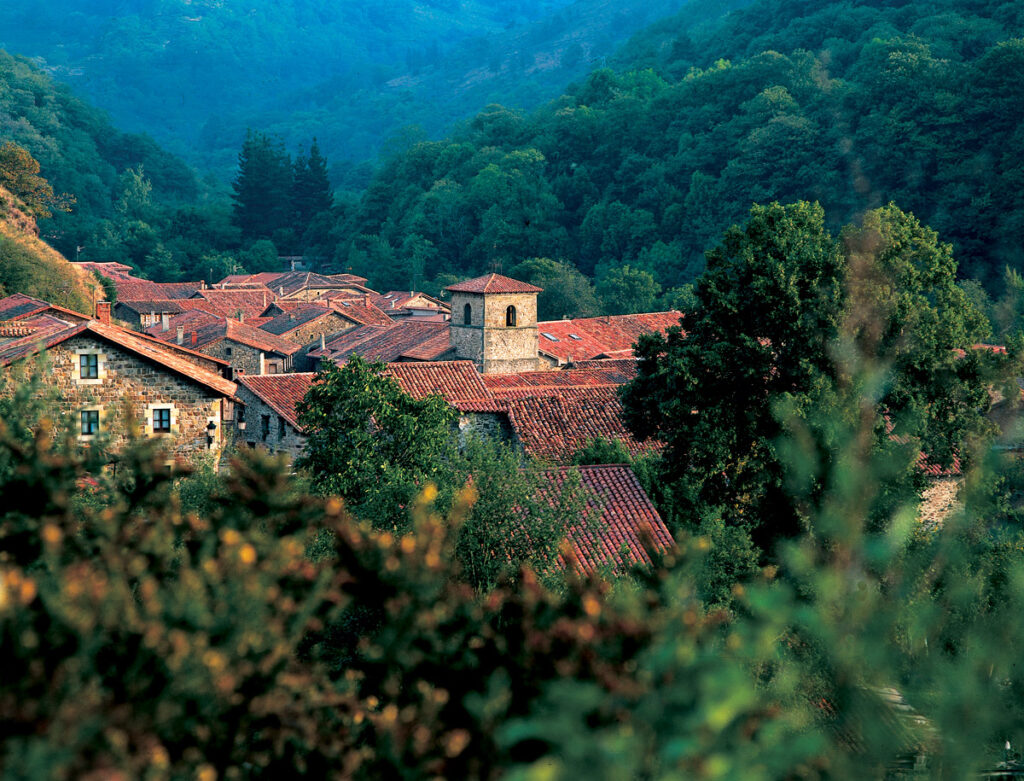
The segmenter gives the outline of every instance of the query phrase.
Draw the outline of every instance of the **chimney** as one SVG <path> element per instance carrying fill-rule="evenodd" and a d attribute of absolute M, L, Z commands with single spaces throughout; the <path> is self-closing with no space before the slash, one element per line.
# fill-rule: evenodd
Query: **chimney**
<path fill-rule="evenodd" d="M 322 351 L 326 349 L 325 338 L 325 334 L 321 332 L 320 339 L 320 350 L 323 350 Z"/>
<path fill-rule="evenodd" d="M 370 295 L 368 294 L 364 294 L 363 299 L 364 306 L 368 308 L 370 305 Z"/>
<path fill-rule="evenodd" d="M 195 331 L 191 332 L 191 343 L 192 347 L 196 347 L 197 345 L 197 333 L 198 332 Z"/>
<path fill-rule="evenodd" d="M 105 324 L 109 325 L 111 320 L 111 303 L 107 301 L 100 301 L 96 303 L 95 315 L 95 319 Z"/>
<path fill-rule="evenodd" d="M 284 297 L 284 293 L 283 286 L 279 286 L 279 294 L 282 298 Z"/>
<path fill-rule="evenodd" d="M 239 321 L 240 323 L 244 323 L 244 319 L 245 315 L 244 311 L 239 310 Z"/>
<path fill-rule="evenodd" d="M 169 324 L 170 316 L 168 312 L 163 312 L 161 318 L 162 326 L 161 330 L 165 332 L 169 330 Z"/>
<path fill-rule="evenodd" d="M 176 329 L 176 343 L 179 345 L 183 345 L 184 339 L 184 326 L 178 325 Z"/>

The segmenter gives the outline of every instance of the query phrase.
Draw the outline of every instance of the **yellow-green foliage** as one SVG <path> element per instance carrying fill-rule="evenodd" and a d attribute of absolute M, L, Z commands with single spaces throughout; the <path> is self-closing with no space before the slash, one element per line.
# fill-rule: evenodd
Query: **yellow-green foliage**
<path fill-rule="evenodd" d="M 23 293 L 87 314 L 91 313 L 94 289 L 102 296 L 102 290 L 92 277 L 71 265 L 63 256 L 35 235 L 35 220 L 23 210 L 19 201 L 7 190 L 0 186 L 0 295 Z"/>
<path fill-rule="evenodd" d="M 302 495 L 281 463 L 245 452 L 220 481 L 202 480 L 209 495 L 185 513 L 153 441 L 133 444 L 108 467 L 42 422 L 35 437 L 25 430 L 25 403 L 0 404 L 0 770 L 5 777 L 245 778 L 290 776 L 362 778 L 677 779 L 877 778 L 909 761 L 923 764 L 929 777 L 964 778 L 996 766 L 1004 741 L 1024 742 L 1019 650 L 1024 644 L 1024 577 L 1018 517 L 1004 501 L 1004 484 L 979 470 L 968 475 L 965 509 L 931 537 L 914 533 L 914 507 L 900 507 L 880 535 L 865 530 L 863 509 L 879 486 L 869 415 L 853 420 L 829 411 L 790 420 L 780 457 L 798 493 L 812 470 L 822 490 L 805 496 L 814 531 L 780 551 L 780 566 L 734 586 L 731 611 L 707 608 L 698 597 L 701 563 L 715 539 L 692 537 L 620 586 L 569 578 L 557 592 L 545 589 L 529 571 L 482 596 L 467 583 L 452 548 L 455 532 L 470 514 L 470 494 L 458 497 L 448 518 L 433 514 L 426 496 L 419 498 L 408 535 L 376 532 L 349 517 L 339 499 Z M 851 365 L 835 404 L 859 407 L 861 390 L 872 395 L 884 376 Z"/>

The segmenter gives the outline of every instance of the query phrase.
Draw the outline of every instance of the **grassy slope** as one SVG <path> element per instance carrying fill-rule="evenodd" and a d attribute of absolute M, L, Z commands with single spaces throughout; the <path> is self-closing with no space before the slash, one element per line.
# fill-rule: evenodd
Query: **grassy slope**
<path fill-rule="evenodd" d="M 93 297 L 102 297 L 102 289 L 94 278 L 76 267 L 36 235 L 36 221 L 23 211 L 20 202 L 8 191 L 0 186 L 0 295 L 23 293 L 84 313 L 91 313 Z"/>

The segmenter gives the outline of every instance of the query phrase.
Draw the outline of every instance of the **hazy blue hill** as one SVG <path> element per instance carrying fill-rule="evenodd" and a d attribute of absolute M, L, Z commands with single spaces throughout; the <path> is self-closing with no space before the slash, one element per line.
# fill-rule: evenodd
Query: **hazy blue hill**
<path fill-rule="evenodd" d="M 230 172 L 246 125 L 280 133 L 292 149 L 316 134 L 331 160 L 371 158 L 383 140 L 405 125 L 419 125 L 432 134 L 492 101 L 531 107 L 558 95 L 567 82 L 584 74 L 636 31 L 681 7 L 682 0 L 350 0 L 117 0 L 31 0 L 0 6 L 0 47 L 38 59 L 45 69 L 108 111 L 119 126 L 132 131 L 145 130 L 176 152 L 223 175 Z"/>

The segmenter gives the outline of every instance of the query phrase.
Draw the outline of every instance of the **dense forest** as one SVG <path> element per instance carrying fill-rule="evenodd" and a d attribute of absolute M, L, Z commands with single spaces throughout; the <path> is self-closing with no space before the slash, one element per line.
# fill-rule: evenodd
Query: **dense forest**
<path fill-rule="evenodd" d="M 953 241 L 963 274 L 995 288 L 1006 264 L 1020 268 L 1021 164 L 1022 83 L 1024 11 L 1013 3 L 803 3 L 760 0 L 703 36 L 690 35 L 682 18 L 663 23 L 635 39 L 616 59 L 616 69 L 599 69 L 554 102 L 531 114 L 493 104 L 447 141 L 422 143 L 386 160 L 364 195 L 338 208 L 336 258 L 384 287 L 406 279 L 481 272 L 500 262 L 507 270 L 535 255 L 563 261 L 596 280 L 627 263 L 669 289 L 693 281 L 703 268 L 703 252 L 755 202 L 816 199 L 824 205 L 829 223 L 837 227 L 864 210 L 893 200 Z"/>
<path fill-rule="evenodd" d="M 358 164 L 373 157 L 386 139 L 413 124 L 434 137 L 493 100 L 532 107 L 559 94 L 569 80 L 583 76 L 634 32 L 683 6 L 685 0 L 619 0 L 501 0 L 497 2 L 434 0 L 351 0 L 342 4 L 325 0 L 252 0 L 246 3 L 169 0 L 116 3 L 72 0 L 58 4 L 29 1 L 0 7 L 0 47 L 40 60 L 47 70 L 110 113 L 121 128 L 152 133 L 159 141 L 191 162 L 226 178 L 231 172 L 240 139 L 249 125 L 280 136 L 291 149 L 316 136 L 335 165 L 336 184 L 359 181 L 365 176 Z M 693 7 L 692 13 L 702 16 L 741 4 L 740 0 L 719 0 Z"/>

